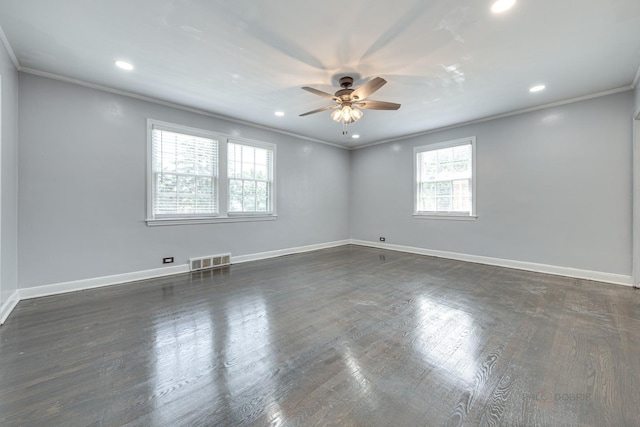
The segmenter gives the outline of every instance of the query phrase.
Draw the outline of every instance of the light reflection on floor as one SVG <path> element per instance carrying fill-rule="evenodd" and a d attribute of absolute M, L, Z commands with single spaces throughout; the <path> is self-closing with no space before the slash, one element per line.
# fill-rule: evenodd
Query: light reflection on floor
<path fill-rule="evenodd" d="M 422 358 L 426 364 L 438 368 L 434 371 L 446 371 L 450 374 L 449 381 L 454 382 L 461 380 L 468 384 L 472 383 L 478 370 L 478 362 L 476 358 L 479 343 L 477 335 L 473 333 L 475 327 L 473 318 L 465 311 L 450 307 L 426 296 L 419 296 L 417 300 L 417 319 L 419 319 L 416 331 L 417 336 L 413 343 L 414 349 Z"/>
<path fill-rule="evenodd" d="M 206 309 L 156 325 L 154 348 L 156 358 L 154 379 L 155 381 L 153 402 L 157 405 L 154 409 L 154 423 L 161 425 L 169 425 L 176 416 L 171 404 L 163 401 L 162 396 L 172 394 L 176 388 L 187 386 L 202 380 L 206 375 L 207 386 L 212 388 L 216 393 L 216 384 L 208 378 L 214 359 L 215 339 L 215 332 L 211 324 L 210 314 Z"/>
<path fill-rule="evenodd" d="M 164 402 L 162 396 L 174 391 L 177 384 L 193 386 L 195 382 L 202 381 L 212 393 L 208 393 L 208 405 L 212 402 L 230 407 L 242 413 L 242 405 L 254 398 L 265 399 L 260 403 L 273 426 L 286 420 L 278 403 L 269 396 L 250 396 L 256 388 L 264 390 L 266 382 L 268 389 L 275 388 L 273 354 L 269 317 L 266 304 L 261 295 L 249 295 L 225 304 L 225 315 L 212 324 L 211 312 L 207 309 L 174 319 L 170 322 L 156 324 L 154 348 L 156 357 L 154 393 L 155 397 L 154 422 L 160 425 L 167 425 L 175 414 L 169 402 Z M 222 374 L 216 378 L 201 378 L 206 373 L 210 373 L 213 364 L 225 365 Z M 224 340 L 216 347 L 216 333 Z M 213 412 L 220 408 L 211 407 L 208 411 Z"/>
<path fill-rule="evenodd" d="M 253 395 L 255 389 L 266 390 L 275 390 L 276 386 L 274 376 L 276 368 L 268 310 L 262 295 L 253 294 L 226 304 L 225 308 L 227 322 L 226 341 L 224 346 L 225 374 L 225 384 L 231 400 L 230 405 L 235 408 L 248 401 L 261 401 L 260 405 L 266 409 L 266 413 L 270 420 L 271 425 L 279 425 L 285 418 L 279 405 L 272 397 L 272 393 L 265 393 L 259 396 Z"/>
<path fill-rule="evenodd" d="M 357 384 L 360 391 L 360 398 L 369 400 L 372 398 L 371 394 L 372 392 L 370 382 L 366 377 L 359 362 L 356 357 L 354 357 L 349 347 L 345 346 L 343 354 L 344 359 L 350 375 Z"/>

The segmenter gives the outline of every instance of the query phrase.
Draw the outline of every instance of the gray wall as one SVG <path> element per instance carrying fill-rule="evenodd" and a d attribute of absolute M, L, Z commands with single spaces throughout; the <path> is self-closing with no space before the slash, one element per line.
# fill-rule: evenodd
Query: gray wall
<path fill-rule="evenodd" d="M 631 274 L 631 140 L 630 112 L 634 109 L 634 93 L 627 92 L 366 148 L 352 152 L 177 109 L 20 72 L 19 223 L 19 287 L 29 287 L 163 267 L 160 258 L 173 255 L 179 265 L 190 257 L 230 251 L 235 256 L 346 239 L 375 240 L 385 235 L 387 243 L 627 275 Z M 147 117 L 277 144 L 278 221 L 265 222 L 149 227 L 144 223 L 146 202 L 146 121 Z M 412 219 L 413 147 L 473 135 L 477 136 L 478 218 L 475 222 Z M 6 211 L 16 193 L 4 188 L 16 183 L 15 142 L 12 163 L 3 156 L 3 260 L 15 265 L 15 239 L 5 239 L 5 229 L 16 229 L 15 209 Z M 16 105 L 17 87 L 4 105 Z M 2 286 L 3 299 L 16 288 Z M 15 129 L 4 128 L 14 136 L 2 140 L 15 141 Z M 15 111 L 8 110 L 10 121 L 15 121 Z M 15 268 L 7 283 L 15 283 Z M 7 271 L 3 264 L 3 282 Z"/>
<path fill-rule="evenodd" d="M 20 73 L 19 222 L 19 286 L 23 288 L 162 267 L 161 257 L 174 256 L 177 264 L 186 263 L 188 258 L 228 252 L 235 256 L 341 240 L 349 238 L 348 212 L 349 152 L 341 149 L 127 97 L 32 75 Z M 146 118 L 151 118 L 277 144 L 277 221 L 149 227 L 144 223 L 146 204 Z"/>
<path fill-rule="evenodd" d="M 635 97 L 635 103 L 634 116 L 635 118 L 640 120 L 640 81 L 636 86 L 634 91 Z"/>
<path fill-rule="evenodd" d="M 631 275 L 632 217 L 632 129 L 630 117 L 633 110 L 634 94 L 630 91 L 622 93 L 490 121 L 361 149 L 352 153 L 351 232 L 354 239 L 377 241 L 379 236 L 385 236 L 388 243 L 414 247 L 627 275 Z M 413 147 L 465 137 L 477 136 L 477 221 L 461 221 L 413 219 Z"/>
<path fill-rule="evenodd" d="M 640 287 L 640 120 L 634 120 L 633 141 L 633 253 L 633 284 Z"/>
<path fill-rule="evenodd" d="M 1 201 L 0 206 L 0 306 L 6 302 L 9 297 L 17 288 L 17 172 L 18 126 L 18 73 L 4 46 L 0 42 L 0 74 L 2 78 L 2 97 L 1 101 L 2 119 L 2 134 L 0 152 L 1 163 L 0 168 Z"/>

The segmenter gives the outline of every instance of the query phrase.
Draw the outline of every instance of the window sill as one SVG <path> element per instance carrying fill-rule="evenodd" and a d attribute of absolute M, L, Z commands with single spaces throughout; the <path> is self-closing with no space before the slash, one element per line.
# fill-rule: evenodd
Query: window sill
<path fill-rule="evenodd" d="M 412 214 L 415 219 L 439 220 L 445 220 L 468 221 L 473 221 L 477 219 L 477 215 L 448 215 L 444 214 L 440 215 L 436 214 Z"/>
<path fill-rule="evenodd" d="M 224 223 L 247 222 L 272 221 L 277 220 L 277 215 L 273 214 L 269 215 L 246 215 L 242 216 L 238 215 L 214 217 L 196 218 L 177 218 L 155 219 L 146 219 L 145 221 L 148 226 L 188 225 L 197 224 L 213 224 Z"/>

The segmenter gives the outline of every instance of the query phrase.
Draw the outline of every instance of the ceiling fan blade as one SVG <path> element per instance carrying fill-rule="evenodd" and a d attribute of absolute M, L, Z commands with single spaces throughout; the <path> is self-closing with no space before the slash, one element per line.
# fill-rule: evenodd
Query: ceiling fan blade
<path fill-rule="evenodd" d="M 366 101 L 359 102 L 355 104 L 358 108 L 364 109 L 379 110 L 397 110 L 400 108 L 401 104 L 379 101 L 368 100 Z"/>
<path fill-rule="evenodd" d="M 339 105 L 334 105 L 336 106 L 330 106 L 324 107 L 314 110 L 304 113 L 299 115 L 300 117 L 305 116 L 316 113 L 324 111 L 331 109 L 334 109 L 339 107 Z"/>
<path fill-rule="evenodd" d="M 318 95 L 322 97 L 334 100 L 337 98 L 333 95 L 310 87 L 302 87 L 302 89 L 314 94 Z"/>
<path fill-rule="evenodd" d="M 376 77 L 353 91 L 351 95 L 353 99 L 357 97 L 360 101 L 361 100 L 367 97 L 372 94 L 379 89 L 385 84 L 386 84 L 386 80 L 380 77 Z"/>

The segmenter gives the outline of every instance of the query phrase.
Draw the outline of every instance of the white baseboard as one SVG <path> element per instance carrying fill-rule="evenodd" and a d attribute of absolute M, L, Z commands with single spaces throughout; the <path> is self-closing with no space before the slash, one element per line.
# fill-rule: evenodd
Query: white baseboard
<path fill-rule="evenodd" d="M 183 264 L 174 266 L 128 273 L 71 281 L 20 289 L 18 293 L 20 300 L 42 297 L 89 289 L 166 276 L 185 273 L 189 273 L 189 264 Z M 231 259 L 232 264 L 240 263 L 299 253 L 345 245 L 350 243 L 350 240 L 337 241 L 271 251 L 233 257 Z"/>
<path fill-rule="evenodd" d="M 11 313 L 20 301 L 19 291 L 17 290 L 10 295 L 8 299 L 0 308 L 0 325 L 4 324 L 7 319 Z"/>
<path fill-rule="evenodd" d="M 632 280 L 631 276 L 527 262 L 458 253 L 442 251 L 399 245 L 366 241 L 354 239 L 343 240 L 270 251 L 232 257 L 232 264 L 236 264 L 294 254 L 330 248 L 350 244 L 444 258 L 516 269 L 596 281 L 628 286 L 632 286 Z M 105 276 L 20 289 L 14 292 L 0 308 L 0 325 L 5 322 L 8 317 L 20 300 L 42 297 L 112 285 L 185 273 L 189 272 L 188 263 L 169 267 Z"/>
<path fill-rule="evenodd" d="M 619 285 L 632 286 L 632 280 L 631 276 L 565 267 L 513 260 L 458 253 L 391 244 L 352 239 L 351 243 L 355 245 L 365 246 L 404 252 L 470 262 L 515 269 L 562 276 L 589 280 L 610 283 Z"/>
<path fill-rule="evenodd" d="M 27 288 L 23 288 L 19 290 L 20 300 L 48 296 L 77 291 L 118 284 L 184 273 L 189 271 L 188 264 L 180 265 L 155 269 L 92 278 Z"/>
<path fill-rule="evenodd" d="M 324 249 L 351 244 L 351 240 L 349 239 L 330 242 L 290 248 L 252 254 L 237 256 L 232 256 L 232 264 L 235 264 L 265 259 L 294 254 Z"/>

